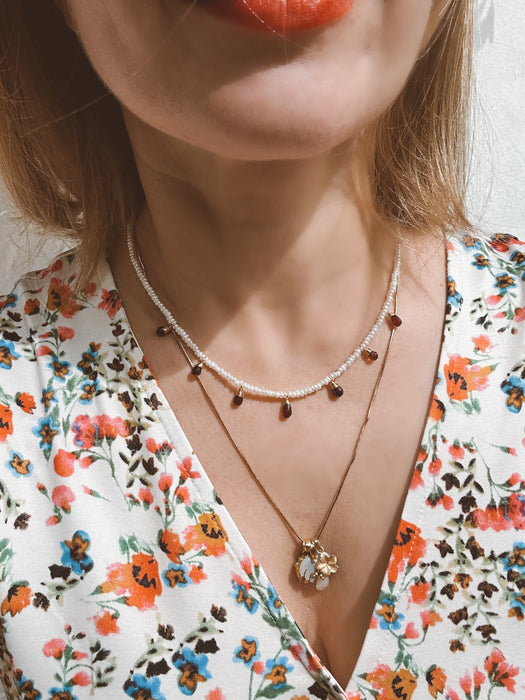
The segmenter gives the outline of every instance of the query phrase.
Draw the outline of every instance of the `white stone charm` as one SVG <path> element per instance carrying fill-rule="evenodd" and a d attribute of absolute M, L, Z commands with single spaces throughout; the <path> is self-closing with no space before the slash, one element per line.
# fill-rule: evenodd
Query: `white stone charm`
<path fill-rule="evenodd" d="M 317 540 L 302 541 L 301 551 L 296 560 L 294 566 L 299 580 L 304 583 L 315 583 L 318 590 L 324 590 L 328 586 L 329 578 L 332 574 L 336 573 L 339 567 L 336 556 L 327 552 Z"/>

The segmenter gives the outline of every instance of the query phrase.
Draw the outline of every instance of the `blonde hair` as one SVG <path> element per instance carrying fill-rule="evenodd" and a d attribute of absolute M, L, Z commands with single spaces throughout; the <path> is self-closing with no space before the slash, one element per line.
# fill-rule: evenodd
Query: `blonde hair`
<path fill-rule="evenodd" d="M 123 234 L 126 222 L 137 215 L 144 202 L 142 189 L 118 103 L 101 82 L 88 61 L 75 34 L 69 28 L 52 0 L 1 0 L 0 5 L 0 171 L 13 200 L 24 217 L 50 232 L 67 234 L 79 240 L 84 272 L 87 276 L 111 242 Z M 469 228 L 464 203 L 466 180 L 467 128 L 471 81 L 473 0 L 449 0 L 437 31 L 396 101 L 364 135 L 372 165 L 368 178 L 368 192 L 374 210 L 386 221 L 412 228 L 444 230 Z"/>

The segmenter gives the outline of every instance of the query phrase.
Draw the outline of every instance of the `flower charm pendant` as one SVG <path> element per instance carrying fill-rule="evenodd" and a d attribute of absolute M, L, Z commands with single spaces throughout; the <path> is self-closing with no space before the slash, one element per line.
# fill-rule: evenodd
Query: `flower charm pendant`
<path fill-rule="evenodd" d="M 336 573 L 339 568 L 336 555 L 328 553 L 317 540 L 302 541 L 302 549 L 294 564 L 297 575 L 300 581 L 304 583 L 311 583 L 315 582 L 317 590 L 323 590 L 328 586 L 329 578 L 332 574 Z"/>

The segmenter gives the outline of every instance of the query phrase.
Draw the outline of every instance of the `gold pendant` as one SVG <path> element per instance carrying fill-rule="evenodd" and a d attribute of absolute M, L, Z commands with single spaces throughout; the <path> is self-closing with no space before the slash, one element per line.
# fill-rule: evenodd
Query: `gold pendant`
<path fill-rule="evenodd" d="M 336 556 L 327 552 L 319 542 L 318 540 L 302 541 L 302 549 L 295 562 L 294 566 L 299 580 L 304 583 L 315 583 L 318 590 L 323 590 L 328 586 L 329 578 L 332 574 L 336 573 L 339 567 Z"/>

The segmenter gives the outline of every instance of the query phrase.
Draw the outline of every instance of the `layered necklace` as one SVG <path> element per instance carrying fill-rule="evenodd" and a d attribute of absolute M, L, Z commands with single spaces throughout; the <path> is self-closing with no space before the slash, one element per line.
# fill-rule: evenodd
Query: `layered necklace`
<path fill-rule="evenodd" d="M 172 335 L 188 363 L 191 374 L 197 381 L 209 406 L 246 469 L 272 507 L 290 532 L 300 543 L 299 551 L 293 565 L 299 580 L 304 583 L 315 583 L 317 589 L 322 590 L 327 587 L 330 578 L 339 568 L 337 556 L 326 551 L 319 541 L 344 485 L 346 478 L 355 459 L 377 395 L 394 335 L 395 330 L 403 324 L 397 313 L 397 296 L 401 265 L 401 244 L 397 245 L 389 285 L 384 302 L 374 324 L 361 342 L 336 369 L 316 383 L 298 389 L 286 390 L 275 390 L 257 386 L 239 378 L 208 357 L 176 320 L 161 300 L 149 281 L 136 244 L 134 225 L 129 222 L 126 232 L 127 246 L 131 263 L 147 295 L 163 316 L 165 323 L 156 329 L 156 334 L 162 337 Z M 307 539 L 300 536 L 259 479 L 228 428 L 204 384 L 201 375 L 204 367 L 230 387 L 233 393 L 233 405 L 240 406 L 246 397 L 280 401 L 280 414 L 287 420 L 292 414 L 292 402 L 328 388 L 337 399 L 343 396 L 344 390 L 336 381 L 360 356 L 368 363 L 375 363 L 379 358 L 379 353 L 370 346 L 381 327 L 388 318 L 390 331 L 388 341 L 363 419 L 348 463 L 322 522 L 313 538 Z"/>

